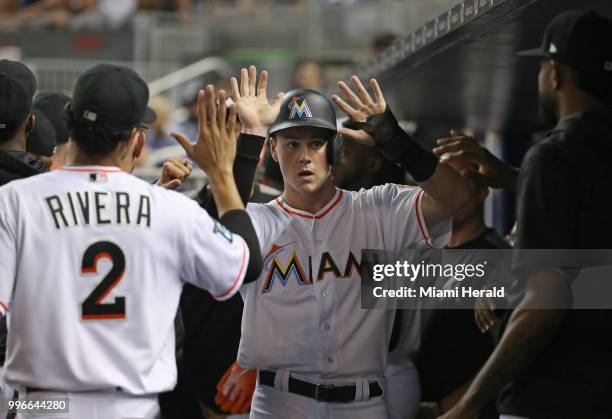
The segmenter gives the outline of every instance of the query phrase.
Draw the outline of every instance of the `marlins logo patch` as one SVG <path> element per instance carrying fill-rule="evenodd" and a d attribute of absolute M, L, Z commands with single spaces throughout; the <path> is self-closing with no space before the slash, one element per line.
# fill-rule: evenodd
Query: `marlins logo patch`
<path fill-rule="evenodd" d="M 219 223 L 219 222 L 215 221 L 214 223 L 214 227 L 213 231 L 215 234 L 219 234 L 231 243 L 233 242 L 233 233 L 226 228 L 226 227 Z"/>
<path fill-rule="evenodd" d="M 308 103 L 304 96 L 295 96 L 291 101 L 288 106 L 290 112 L 289 119 L 302 118 L 312 118 L 312 113 Z"/>

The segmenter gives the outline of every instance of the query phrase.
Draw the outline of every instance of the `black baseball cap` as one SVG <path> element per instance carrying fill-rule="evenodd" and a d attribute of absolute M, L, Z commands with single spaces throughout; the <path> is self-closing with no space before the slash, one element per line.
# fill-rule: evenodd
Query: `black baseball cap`
<path fill-rule="evenodd" d="M 53 126 L 55 130 L 57 144 L 63 144 L 67 142 L 69 138 L 69 133 L 64 116 L 64 109 L 66 104 L 70 102 L 70 97 L 60 92 L 41 92 L 34 97 L 33 107 L 40 110 Z M 38 120 L 37 118 L 36 124 L 38 124 Z"/>
<path fill-rule="evenodd" d="M 125 66 L 105 64 L 98 64 L 82 74 L 77 81 L 73 93 L 73 98 L 69 106 L 70 111 L 76 120 L 94 125 L 98 125 L 113 129 L 129 129 L 145 125 L 154 122 L 156 118 L 155 112 L 147 106 L 149 99 L 149 92 L 147 84 L 136 72 Z"/>
<path fill-rule="evenodd" d="M 4 59 L 0 59 L 0 136 L 9 135 L 16 132 L 19 127 L 27 117 L 31 110 L 33 97 L 36 90 L 36 81 L 32 72 L 23 63 Z"/>
<path fill-rule="evenodd" d="M 34 107 L 32 111 L 35 117 L 35 123 L 33 128 L 27 138 L 26 145 L 26 151 L 39 156 L 45 156 L 49 157 L 53 155 L 57 144 L 56 139 L 56 132 L 54 126 L 41 110 Z"/>
<path fill-rule="evenodd" d="M 592 76 L 612 81 L 612 21 L 591 11 L 578 11 L 574 10 L 559 14 L 549 24 L 544 35 L 542 45 L 538 48 L 519 52 L 518 55 L 539 57 L 553 60 L 579 71 Z"/>

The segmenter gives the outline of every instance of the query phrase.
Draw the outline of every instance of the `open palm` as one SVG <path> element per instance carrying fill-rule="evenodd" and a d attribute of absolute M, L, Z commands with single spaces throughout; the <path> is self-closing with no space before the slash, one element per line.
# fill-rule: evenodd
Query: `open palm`
<path fill-rule="evenodd" d="M 276 95 L 273 103 L 269 103 L 267 96 L 267 89 L 268 75 L 267 71 L 262 71 L 260 78 L 259 83 L 256 87 L 257 77 L 257 71 L 255 66 L 250 66 L 248 70 L 243 68 L 240 75 L 240 87 L 236 78 L 231 78 L 232 95 L 237 111 L 239 119 L 243 127 L 247 129 L 267 127 L 273 123 L 277 117 L 280 111 L 280 105 L 283 94 L 281 91 Z"/>
<path fill-rule="evenodd" d="M 366 122 L 368 117 L 384 113 L 387 105 L 377 81 L 374 78 L 369 81 L 374 94 L 374 100 L 370 95 L 357 76 L 352 76 L 351 80 L 357 92 L 357 94 L 343 81 L 338 82 L 338 86 L 345 96 L 346 100 L 342 99 L 337 95 L 333 95 L 332 99 L 345 114 L 352 120 L 356 122 Z"/>

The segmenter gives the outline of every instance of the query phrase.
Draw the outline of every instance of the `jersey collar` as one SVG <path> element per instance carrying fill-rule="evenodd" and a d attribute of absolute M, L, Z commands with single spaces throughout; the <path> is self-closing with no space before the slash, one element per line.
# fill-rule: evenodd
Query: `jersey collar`
<path fill-rule="evenodd" d="M 123 172 L 119 167 L 111 166 L 85 165 L 67 165 L 57 170 L 73 172 L 88 172 L 109 173 L 118 173 Z"/>
<path fill-rule="evenodd" d="M 336 187 L 336 192 L 330 201 L 322 208 L 315 214 L 289 206 L 281 195 L 275 201 L 278 206 L 284 211 L 289 214 L 301 217 L 306 219 L 313 220 L 317 220 L 322 218 L 334 209 L 340 202 L 344 194 L 344 191 Z"/>

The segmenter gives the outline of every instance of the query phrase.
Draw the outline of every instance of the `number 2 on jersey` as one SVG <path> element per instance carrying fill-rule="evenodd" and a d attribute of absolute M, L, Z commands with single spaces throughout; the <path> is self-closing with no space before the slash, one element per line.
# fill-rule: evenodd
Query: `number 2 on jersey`
<path fill-rule="evenodd" d="M 82 319 L 87 320 L 112 319 L 122 319 L 126 317 L 125 306 L 125 297 L 115 297 L 114 303 L 101 303 L 121 279 L 124 273 L 125 267 L 125 257 L 122 251 L 116 244 L 105 241 L 101 241 L 95 243 L 88 247 L 84 254 L 82 259 L 81 270 L 81 274 L 97 273 L 97 267 L 98 261 L 102 258 L 106 258 L 110 260 L 112 264 L 111 270 L 85 300 L 82 304 Z"/>

